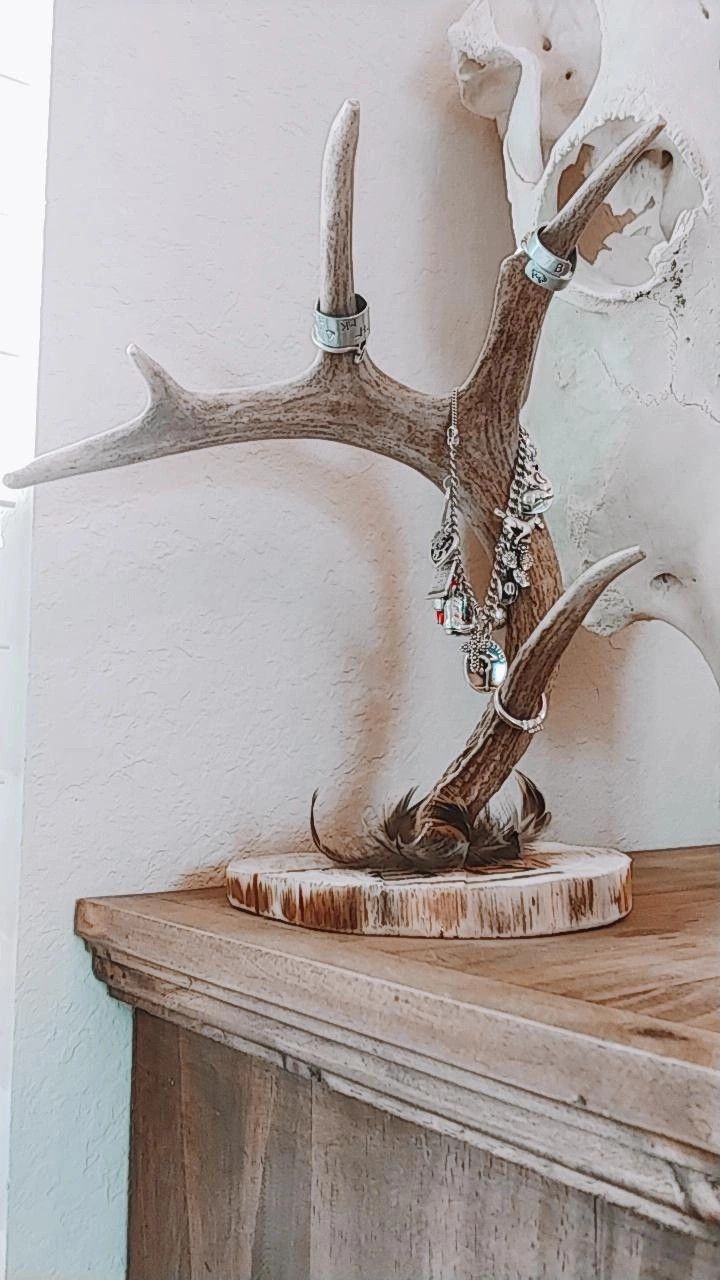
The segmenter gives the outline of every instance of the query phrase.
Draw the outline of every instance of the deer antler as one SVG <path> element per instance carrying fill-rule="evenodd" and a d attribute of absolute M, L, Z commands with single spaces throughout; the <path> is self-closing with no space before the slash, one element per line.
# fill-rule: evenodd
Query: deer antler
<path fill-rule="evenodd" d="M 449 412 L 449 397 L 430 396 L 400 384 L 378 368 L 367 355 L 357 364 L 350 356 L 320 352 L 306 372 L 294 380 L 265 387 L 204 394 L 187 391 L 137 347 L 128 350 L 148 385 L 149 401 L 143 413 L 129 423 L 39 457 L 4 480 L 9 487 L 16 488 L 221 444 L 262 439 L 319 438 L 351 444 L 401 461 L 440 486 L 445 472 L 445 435 Z M 497 529 L 495 509 L 505 505 L 515 462 L 519 413 L 524 401 L 540 331 L 551 295 L 524 277 L 525 253 L 520 249 L 501 264 L 492 316 L 481 355 L 458 395 L 463 447 L 460 505 L 466 519 L 488 551 L 493 547 Z M 614 577 L 642 557 L 640 551 L 622 552 L 585 573 L 565 594 L 549 532 L 543 527 L 534 534 L 532 583 L 511 609 L 505 647 L 514 660 L 502 695 L 515 716 L 532 714 L 560 656 L 593 601 Z M 528 745 L 528 736 L 499 720 L 490 706 L 463 751 L 425 801 L 416 806 L 411 843 L 416 861 L 427 869 L 457 858 L 468 841 L 451 819 L 460 805 L 471 824 L 508 775 Z M 352 254 L 353 171 L 359 124 L 359 104 L 347 100 L 333 122 L 324 153 L 322 181 L 320 310 L 331 315 L 352 314 L 355 300 Z M 543 240 L 555 253 L 567 254 L 616 181 L 644 151 L 663 126 L 657 121 L 639 128 L 604 161 L 546 226 Z"/>

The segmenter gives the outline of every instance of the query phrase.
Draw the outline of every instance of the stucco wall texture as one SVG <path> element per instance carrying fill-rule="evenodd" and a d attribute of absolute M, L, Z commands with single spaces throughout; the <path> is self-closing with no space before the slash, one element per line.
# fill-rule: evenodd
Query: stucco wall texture
<path fill-rule="evenodd" d="M 131 1017 L 94 980 L 72 926 L 74 900 L 83 895 L 156 890 L 215 880 L 226 858 L 241 849 L 305 849 L 309 796 L 320 785 L 319 819 L 326 834 L 352 833 L 365 806 L 434 780 L 479 715 L 450 642 L 435 629 L 427 601 L 427 541 L 439 514 L 439 497 L 423 479 L 383 460 L 337 446 L 285 442 L 207 451 L 49 486 L 36 494 L 33 552 L 30 676 L 11 1162 L 9 1273 L 11 1280 L 119 1280 L 123 1275 Z M 344 96 L 362 101 L 356 220 L 357 287 L 372 301 L 374 356 L 395 376 L 429 390 L 447 389 L 464 376 L 482 341 L 497 263 L 511 245 L 497 138 L 458 105 L 444 35 L 461 6 L 448 0 L 371 0 L 361 10 L 307 0 L 287 4 L 214 0 L 57 0 L 50 138 L 38 449 L 45 450 L 127 420 L 142 405 L 142 385 L 122 351 L 134 339 L 188 386 L 212 388 L 276 379 L 300 370 L 311 357 L 310 311 L 316 296 L 318 173 L 326 128 Z M 716 835 L 717 739 L 714 685 L 700 658 L 678 634 L 647 625 L 608 641 L 581 634 L 565 660 L 549 726 L 526 762 L 551 799 L 557 837 L 636 847 L 698 843 Z M 681 663 L 681 690 L 665 677 Z"/>

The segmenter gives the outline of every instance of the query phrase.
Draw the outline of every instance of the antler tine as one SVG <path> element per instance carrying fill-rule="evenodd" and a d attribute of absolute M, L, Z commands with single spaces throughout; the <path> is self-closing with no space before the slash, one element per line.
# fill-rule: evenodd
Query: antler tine
<path fill-rule="evenodd" d="M 543 241 L 551 251 L 563 256 L 574 248 L 594 213 L 598 209 L 619 179 L 643 153 L 665 126 L 665 121 L 659 116 L 652 121 L 639 127 L 622 142 L 592 171 L 574 194 L 546 225 L 543 234 Z"/>
<path fill-rule="evenodd" d="M 320 225 L 320 309 L 328 315 L 351 315 L 355 310 L 355 297 L 352 250 L 352 232 L 355 158 L 359 133 L 359 102 L 348 98 L 339 110 L 331 126 L 323 155 L 321 190 Z"/>
<path fill-rule="evenodd" d="M 499 718 L 491 701 L 465 749 L 422 803 L 410 805 L 410 796 L 403 797 L 377 833 L 370 830 L 351 854 L 341 853 L 320 844 L 311 814 L 311 825 L 316 846 L 335 862 L 353 866 L 440 871 L 467 864 L 476 821 L 529 745 L 529 734 Z M 503 705 L 516 717 L 525 718 L 536 708 L 561 655 L 587 613 L 605 589 L 617 576 L 644 559 L 644 553 L 636 546 L 610 556 L 594 564 L 574 582 L 548 612 L 521 647 L 512 664 L 502 691 Z M 486 850 L 488 862 L 497 861 L 508 854 L 496 848 Z"/>
<path fill-rule="evenodd" d="M 378 391 L 368 405 L 359 395 L 353 414 L 347 396 L 332 395 L 340 374 L 347 375 L 350 366 L 319 357 L 301 377 L 276 384 L 208 394 L 189 393 L 138 347 L 132 346 L 127 349 L 148 385 L 149 399 L 145 410 L 130 422 L 39 457 L 4 478 L 8 488 L 18 488 L 226 443 L 273 438 L 324 438 L 382 451 L 434 476 L 435 458 L 413 446 L 411 425 L 408 442 L 385 435 L 381 440 L 362 420 L 367 416 L 384 418 L 387 412 L 385 382 L 377 371 Z M 320 307 L 329 314 L 351 314 L 354 309 L 352 245 L 353 171 L 359 128 L 359 104 L 352 99 L 344 103 L 332 124 L 325 150 L 322 173 Z M 414 396 L 428 405 L 431 418 L 435 407 L 431 398 Z"/>
<path fill-rule="evenodd" d="M 503 691 L 503 699 L 513 713 L 523 717 L 531 714 L 567 646 L 590 610 L 609 585 L 619 576 L 645 559 L 645 552 L 637 545 L 611 554 L 590 566 L 572 582 L 539 623 L 533 632 L 520 647 L 510 667 Z"/>
<path fill-rule="evenodd" d="M 575 580 L 548 611 L 519 649 L 512 663 L 502 690 L 503 705 L 516 718 L 526 718 L 535 713 L 554 670 L 571 639 L 592 607 L 612 581 L 645 558 L 645 553 L 637 546 L 610 555 L 590 567 Z M 462 753 L 446 772 L 434 790 L 423 803 L 423 813 L 418 823 L 420 829 L 424 813 L 432 821 L 431 815 L 436 807 L 462 801 L 473 819 L 504 782 L 527 748 L 529 740 L 528 734 L 500 720 L 491 701 Z"/>
<path fill-rule="evenodd" d="M 496 406 L 507 401 L 507 419 L 513 441 L 517 413 L 524 399 L 540 330 L 553 295 L 539 288 L 524 276 L 525 253 L 519 250 L 501 263 L 494 305 L 485 341 L 477 361 L 462 390 L 471 403 L 491 397 Z M 588 176 L 566 204 L 545 225 L 542 239 L 548 248 L 563 256 L 571 251 L 596 210 L 604 201 L 614 185 L 661 131 L 665 122 L 658 117 L 636 130 L 610 153 Z"/>
<path fill-rule="evenodd" d="M 374 441 L 357 409 L 327 393 L 327 380 L 317 378 L 317 363 L 297 378 L 280 383 L 205 394 L 192 393 L 181 386 L 145 353 L 132 346 L 128 351 L 149 386 L 149 402 L 144 411 L 130 422 L 38 457 L 24 467 L 4 477 L 8 488 L 19 488 L 210 447 L 253 440 L 309 438 L 337 441 L 388 453 L 434 478 L 433 459 L 392 439 Z"/>
<path fill-rule="evenodd" d="M 98 471 L 176 451 L 187 446 L 179 443 L 180 433 L 187 414 L 183 412 L 183 400 L 190 404 L 190 395 L 154 360 L 134 344 L 130 344 L 126 352 L 136 365 L 147 385 L 148 403 L 142 413 L 127 423 L 40 456 L 18 470 L 5 476 L 4 483 L 9 488 L 21 488 L 83 473 Z"/>

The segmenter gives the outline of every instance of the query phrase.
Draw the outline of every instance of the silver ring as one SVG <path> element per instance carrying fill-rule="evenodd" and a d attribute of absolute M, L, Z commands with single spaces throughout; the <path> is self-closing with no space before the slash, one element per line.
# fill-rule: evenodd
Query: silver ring
<path fill-rule="evenodd" d="M 547 699 L 543 692 L 540 712 L 536 717 L 529 719 L 520 719 L 513 716 L 505 709 L 500 700 L 500 688 L 496 687 L 493 694 L 493 703 L 495 711 L 504 722 L 513 727 L 532 735 L 542 730 L 547 711 Z"/>
<path fill-rule="evenodd" d="M 525 275 L 535 283 L 550 291 L 559 291 L 565 288 L 570 282 L 574 273 L 577 261 L 577 250 L 573 249 L 567 258 L 562 258 L 550 251 L 541 241 L 539 234 L 545 230 L 544 224 L 532 232 L 523 243 L 523 247 L 529 259 L 525 267 Z"/>
<path fill-rule="evenodd" d="M 362 359 L 370 330 L 369 306 L 361 295 L 355 295 L 356 312 L 348 316 L 333 316 L 321 312 L 318 304 L 315 309 L 312 335 L 313 343 L 324 351 L 334 353 L 354 352 L 356 360 Z"/>

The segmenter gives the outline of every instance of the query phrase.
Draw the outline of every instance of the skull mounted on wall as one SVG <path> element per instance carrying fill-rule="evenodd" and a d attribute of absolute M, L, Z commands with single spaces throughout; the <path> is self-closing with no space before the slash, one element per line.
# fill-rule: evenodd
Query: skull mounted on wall
<path fill-rule="evenodd" d="M 720 543 L 720 356 L 718 257 L 720 253 L 720 137 L 716 125 L 720 46 L 720 3 L 696 0 L 679 15 L 674 5 L 657 5 L 639 21 L 636 7 L 623 0 L 476 0 L 449 33 L 462 100 L 473 112 L 495 120 L 502 139 L 507 188 L 516 240 L 547 220 L 578 186 L 584 174 L 641 122 L 660 115 L 668 122 L 663 133 L 619 183 L 581 237 L 575 279 L 549 311 L 525 416 L 558 495 L 549 522 L 565 580 L 614 547 L 634 541 L 646 548 L 648 558 L 605 595 L 587 623 L 596 633 L 609 634 L 635 620 L 654 618 L 670 622 L 697 644 L 720 682 L 720 576 L 716 548 Z"/>

